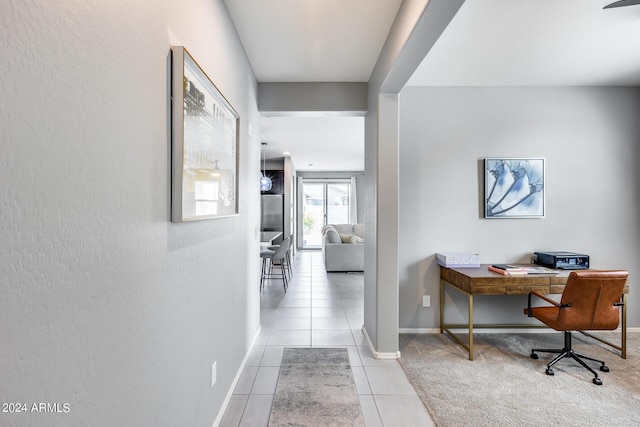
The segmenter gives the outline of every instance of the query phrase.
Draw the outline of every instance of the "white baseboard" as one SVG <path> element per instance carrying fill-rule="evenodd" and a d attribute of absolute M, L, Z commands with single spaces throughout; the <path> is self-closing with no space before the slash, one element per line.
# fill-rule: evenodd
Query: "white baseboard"
<path fill-rule="evenodd" d="M 440 329 L 438 328 L 399 328 L 398 332 L 402 334 L 423 334 L 436 333 L 440 333 Z"/>
<path fill-rule="evenodd" d="M 364 325 L 362 327 L 363 334 L 365 338 L 369 348 L 372 354 L 375 359 L 399 359 L 401 355 L 400 351 L 392 352 L 380 352 L 376 351 L 372 343 Z"/>
<path fill-rule="evenodd" d="M 261 332 L 261 325 L 253 339 L 251 344 L 240 366 L 237 371 L 236 375 L 228 391 L 224 401 L 213 424 L 213 427 L 219 427 L 225 412 L 229 404 L 234 391 L 237 384 L 238 383 L 246 364 L 254 348 L 256 342 Z"/>
<path fill-rule="evenodd" d="M 548 333 L 553 331 L 548 328 L 529 328 L 531 329 L 523 328 L 474 328 L 473 333 L 494 333 L 498 334 L 503 333 L 512 333 L 516 332 L 525 333 Z M 440 328 L 401 328 L 398 333 L 411 334 L 440 334 Z M 452 328 L 458 333 L 465 333 L 465 328 Z"/>
<path fill-rule="evenodd" d="M 474 328 L 474 333 L 511 333 L 515 332 L 528 333 L 548 333 L 554 330 L 547 328 L 533 328 L 529 329 L 523 328 Z M 398 332 L 402 334 L 423 334 L 440 333 L 440 328 L 399 328 Z M 627 327 L 627 333 L 635 333 L 640 332 L 640 327 Z M 609 332 L 621 332 L 620 328 L 612 331 L 606 331 Z"/>

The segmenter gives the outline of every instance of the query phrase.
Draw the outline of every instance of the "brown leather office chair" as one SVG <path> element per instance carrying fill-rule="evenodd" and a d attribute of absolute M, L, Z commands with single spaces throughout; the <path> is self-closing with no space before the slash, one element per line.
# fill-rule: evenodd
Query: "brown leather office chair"
<path fill-rule="evenodd" d="M 617 328 L 619 323 L 619 308 L 622 304 L 622 295 L 629 273 L 625 271 L 589 271 L 571 271 L 559 303 L 535 291 L 530 292 L 528 298 L 528 307 L 523 312 L 530 317 L 534 317 L 553 329 L 564 332 L 564 349 L 532 349 L 530 357 L 534 359 L 538 359 L 536 352 L 560 353 L 547 366 L 546 375 L 554 375 L 552 367 L 555 363 L 564 358 L 570 357 L 594 374 L 593 382 L 598 385 L 603 384 L 598 375 L 583 359 L 600 363 L 599 371 L 606 372 L 610 371 L 605 362 L 578 353 L 573 350 L 571 344 L 571 331 L 602 330 L 613 330 Z M 532 307 L 531 300 L 534 295 L 548 302 L 553 306 Z"/>

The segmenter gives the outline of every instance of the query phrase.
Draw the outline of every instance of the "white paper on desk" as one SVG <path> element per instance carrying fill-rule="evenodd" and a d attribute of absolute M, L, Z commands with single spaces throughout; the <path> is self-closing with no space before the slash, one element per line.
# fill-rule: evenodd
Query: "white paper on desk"
<path fill-rule="evenodd" d="M 551 269 L 543 266 L 524 266 L 525 270 L 526 270 L 527 274 L 558 274 L 560 273 L 556 270 Z"/>

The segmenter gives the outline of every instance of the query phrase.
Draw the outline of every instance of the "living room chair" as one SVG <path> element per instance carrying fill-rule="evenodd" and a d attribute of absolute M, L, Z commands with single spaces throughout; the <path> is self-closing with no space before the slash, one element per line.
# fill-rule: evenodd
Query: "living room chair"
<path fill-rule="evenodd" d="M 610 372 L 605 362 L 576 352 L 572 348 L 571 331 L 604 330 L 613 330 L 617 328 L 619 323 L 619 308 L 622 304 L 622 296 L 629 272 L 623 271 L 571 271 L 559 303 L 536 291 L 531 291 L 528 296 L 528 306 L 523 312 L 530 317 L 534 317 L 555 330 L 564 332 L 564 347 L 560 349 L 532 349 L 530 357 L 538 360 L 538 352 L 559 353 L 547 366 L 546 375 L 555 375 L 551 367 L 563 358 L 572 358 L 594 375 L 593 383 L 600 386 L 602 382 L 595 370 L 590 367 L 584 360 L 600 363 L 599 371 Z M 552 305 L 532 307 L 532 296 L 536 296 Z"/>

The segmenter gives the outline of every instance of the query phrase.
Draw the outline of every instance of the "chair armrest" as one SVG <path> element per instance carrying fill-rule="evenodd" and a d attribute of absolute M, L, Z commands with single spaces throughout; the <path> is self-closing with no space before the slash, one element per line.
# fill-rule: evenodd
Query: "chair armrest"
<path fill-rule="evenodd" d="M 528 317 L 533 317 L 532 312 L 531 298 L 533 294 L 534 295 L 558 308 L 564 308 L 572 306 L 569 304 L 561 304 L 536 291 L 530 291 L 528 295 L 528 308 L 527 313 Z"/>
<path fill-rule="evenodd" d="M 558 307 L 561 305 L 556 301 L 542 294 L 537 291 L 530 291 L 529 294 L 529 299 L 531 299 L 531 296 L 532 294 L 538 297 L 555 306 Z"/>

